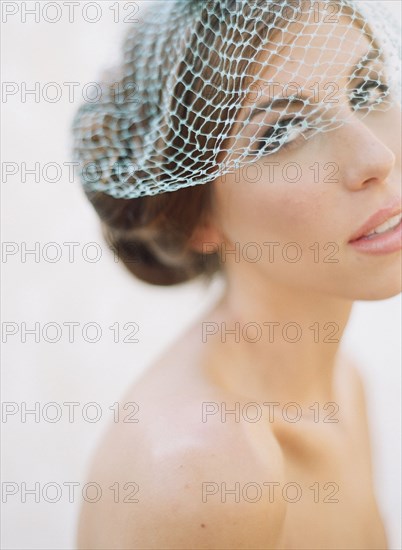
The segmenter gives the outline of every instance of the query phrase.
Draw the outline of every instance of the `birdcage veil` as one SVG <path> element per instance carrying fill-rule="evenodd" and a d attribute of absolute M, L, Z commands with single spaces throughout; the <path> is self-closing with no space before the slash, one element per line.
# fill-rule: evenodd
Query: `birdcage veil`
<path fill-rule="evenodd" d="M 278 152 L 297 134 L 306 139 L 348 123 L 356 116 L 364 117 L 374 110 L 387 110 L 400 100 L 400 28 L 381 0 L 164 0 L 151 3 L 142 11 L 139 22 L 132 25 L 125 40 L 121 64 L 110 81 L 102 82 L 102 100 L 80 106 L 73 123 L 74 151 L 82 184 L 87 192 L 102 192 L 117 198 L 129 199 L 166 192 L 209 182 L 242 166 Z M 292 75 L 286 64 L 297 49 L 300 66 L 316 77 L 317 89 L 311 88 L 302 98 L 297 69 Z M 367 51 L 361 53 L 361 44 L 351 32 L 351 28 L 359 29 L 368 41 Z M 336 90 L 329 87 L 342 74 L 344 85 Z M 268 93 L 270 102 L 262 107 Z M 265 50 L 269 57 L 260 57 Z"/>

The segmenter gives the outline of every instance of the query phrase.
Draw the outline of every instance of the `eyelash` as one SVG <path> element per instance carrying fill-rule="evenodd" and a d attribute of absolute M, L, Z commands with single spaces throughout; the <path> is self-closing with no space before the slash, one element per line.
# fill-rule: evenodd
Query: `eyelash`
<path fill-rule="evenodd" d="M 256 141 L 262 141 L 262 144 L 258 147 L 258 151 L 264 149 L 264 139 L 271 139 L 275 134 L 282 132 L 284 136 L 288 132 L 287 128 L 295 128 L 299 124 L 304 121 L 304 117 L 288 117 L 279 120 L 276 124 L 283 125 L 276 129 L 272 128 L 262 136 Z M 281 136 L 276 140 L 267 148 L 267 152 L 275 150 L 288 148 L 292 145 L 295 145 L 299 140 L 302 135 L 301 133 L 297 138 L 289 142 L 281 142 Z"/>
<path fill-rule="evenodd" d="M 378 83 L 378 81 L 372 80 L 362 81 L 360 88 L 355 88 L 350 95 L 351 99 L 350 101 L 354 111 L 366 108 L 369 106 L 382 103 L 385 97 L 389 95 L 390 89 L 386 83 Z M 282 126 L 276 130 L 272 128 L 256 141 L 262 143 L 255 152 L 256 153 L 264 149 L 264 140 L 271 139 L 276 133 L 283 132 L 286 127 L 293 128 L 304 121 L 304 117 L 293 117 L 295 116 L 281 119 L 276 123 Z M 277 152 L 279 149 L 284 150 L 294 146 L 297 146 L 300 140 L 308 130 L 302 133 L 293 140 L 289 142 L 285 141 L 281 143 L 280 138 L 274 141 L 270 146 L 266 148 L 267 153 L 273 151 Z M 380 90 L 382 94 L 380 98 L 377 98 L 374 102 L 370 103 L 366 100 L 362 99 L 362 96 L 370 89 Z M 364 91 L 359 94 L 357 92 L 359 89 Z M 286 136 L 286 131 L 284 133 Z"/>
<path fill-rule="evenodd" d="M 376 80 L 366 80 L 360 88 L 364 92 L 359 94 L 356 89 L 353 90 L 351 96 L 351 103 L 353 107 L 363 105 L 362 109 L 367 105 L 375 105 L 381 103 L 385 97 L 389 95 L 390 90 L 389 86 L 385 83 L 380 83 Z M 381 96 L 371 103 L 370 103 L 361 98 L 370 89 L 378 90 L 381 92 Z M 352 96 L 354 95 L 360 96 L 357 98 Z"/>

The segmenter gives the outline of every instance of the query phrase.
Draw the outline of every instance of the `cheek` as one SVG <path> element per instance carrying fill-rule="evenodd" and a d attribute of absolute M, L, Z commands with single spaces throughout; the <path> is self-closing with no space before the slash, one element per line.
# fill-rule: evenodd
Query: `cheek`
<path fill-rule="evenodd" d="M 237 183 L 234 177 L 226 182 L 222 188 L 218 190 L 220 202 L 221 220 L 221 225 L 227 238 L 232 242 L 263 242 L 267 240 L 284 243 L 289 242 L 297 242 L 301 244 L 307 244 L 324 237 L 326 233 L 332 233 L 329 223 L 331 207 L 328 194 L 324 195 L 322 190 L 309 179 L 301 177 L 299 181 L 290 183 L 281 177 L 276 177 L 272 183 L 269 182 L 268 173 L 265 169 L 262 173 L 261 181 Z"/>
<path fill-rule="evenodd" d="M 373 125 L 372 130 L 381 136 L 382 141 L 390 148 L 395 155 L 396 161 L 396 167 L 400 169 L 401 165 L 402 147 L 402 112 L 400 106 L 396 105 L 384 113 L 377 127 Z"/>

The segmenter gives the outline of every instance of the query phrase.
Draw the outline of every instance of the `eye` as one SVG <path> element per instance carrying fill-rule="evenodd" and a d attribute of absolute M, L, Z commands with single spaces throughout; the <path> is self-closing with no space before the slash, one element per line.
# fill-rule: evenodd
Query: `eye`
<path fill-rule="evenodd" d="M 264 150 L 268 153 L 276 151 L 281 147 L 283 148 L 297 141 L 302 136 L 305 129 L 305 122 L 303 117 L 290 117 L 279 120 L 263 135 L 259 137 L 256 141 L 258 145 L 257 149 L 253 152 Z"/>
<path fill-rule="evenodd" d="M 350 101 L 355 110 L 365 108 L 382 103 L 389 94 L 390 92 L 389 86 L 376 80 L 364 80 L 358 88 L 353 89 L 350 95 Z"/>

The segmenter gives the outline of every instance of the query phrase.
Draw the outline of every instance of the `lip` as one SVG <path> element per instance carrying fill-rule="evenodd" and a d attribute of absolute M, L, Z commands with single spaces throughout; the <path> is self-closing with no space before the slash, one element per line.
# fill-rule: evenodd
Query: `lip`
<path fill-rule="evenodd" d="M 356 250 L 363 253 L 374 255 L 380 255 L 389 254 L 402 251 L 402 220 L 395 228 L 377 236 L 371 237 L 363 237 L 349 243 Z"/>
<path fill-rule="evenodd" d="M 401 213 L 402 211 L 401 202 L 400 198 L 394 202 L 390 206 L 383 208 L 378 211 L 367 220 L 351 237 L 348 242 L 351 243 L 361 238 L 365 235 L 373 230 L 385 222 L 389 219 Z"/>
<path fill-rule="evenodd" d="M 349 241 L 353 247 L 361 252 L 378 255 L 400 251 L 402 247 L 402 220 L 396 227 L 381 234 L 373 235 L 370 237 L 364 236 L 375 228 L 394 216 L 399 215 L 402 211 L 400 198 L 398 201 L 394 201 L 391 206 L 381 209 L 368 219 L 364 225 L 359 228 Z"/>

